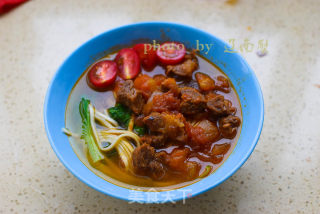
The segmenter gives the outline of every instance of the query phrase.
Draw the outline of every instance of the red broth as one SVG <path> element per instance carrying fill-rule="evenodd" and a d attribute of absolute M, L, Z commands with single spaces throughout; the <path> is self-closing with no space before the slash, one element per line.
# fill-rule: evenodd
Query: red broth
<path fill-rule="evenodd" d="M 79 158 L 89 169 L 102 178 L 119 186 L 130 188 L 139 187 L 141 188 L 146 187 L 173 189 L 182 187 L 191 184 L 200 180 L 202 178 L 197 178 L 192 180 L 188 180 L 171 170 L 168 169 L 169 179 L 161 180 L 155 180 L 149 177 L 131 173 L 129 173 L 122 168 L 120 162 L 118 155 L 111 155 L 101 162 L 94 164 L 91 161 L 83 142 L 75 138 L 70 138 L 70 142 L 73 149 Z M 89 71 L 85 71 L 75 85 L 69 97 L 68 103 L 66 107 L 66 127 L 76 133 L 81 133 L 81 118 L 79 112 L 79 103 L 82 97 L 85 97 L 91 100 L 91 102 L 99 111 L 103 111 L 115 105 L 116 101 L 112 90 L 108 90 L 104 92 L 94 91 L 87 83 L 86 73 Z M 234 139 L 226 139 L 221 137 L 210 145 L 210 151 L 215 147 L 220 149 L 219 145 L 227 143 L 231 145 L 223 149 L 227 149 L 224 155 L 220 156 L 214 162 L 210 162 L 204 158 L 205 155 L 201 156 L 201 151 L 198 150 L 194 151 L 193 148 L 187 145 L 185 147 L 190 149 L 191 153 L 189 160 L 198 163 L 201 167 L 199 174 L 203 173 L 208 165 L 212 167 L 211 173 L 213 173 L 228 157 L 235 146 L 241 131 L 241 124 Z M 199 69 L 193 73 L 193 81 L 196 72 L 201 72 L 206 74 L 213 78 L 219 76 L 227 77 L 219 68 L 204 58 L 196 54 L 199 64 Z M 238 111 L 234 114 L 242 120 L 241 106 L 236 92 L 230 81 L 231 88 L 230 92 L 226 93 L 219 91 L 216 93 L 223 95 L 227 99 L 231 101 L 233 105 Z M 159 74 L 165 75 L 165 70 L 162 66 L 157 66 L 151 71 L 146 71 L 142 69 L 142 74 L 146 74 L 152 77 Z M 164 148 L 156 149 L 156 152 L 164 151 L 169 154 L 176 148 L 180 147 L 176 145 L 171 145 Z M 101 58 L 104 59 L 114 59 L 115 53 Z M 197 85 L 195 81 L 187 84 L 182 81 L 177 81 L 178 84 Z"/>

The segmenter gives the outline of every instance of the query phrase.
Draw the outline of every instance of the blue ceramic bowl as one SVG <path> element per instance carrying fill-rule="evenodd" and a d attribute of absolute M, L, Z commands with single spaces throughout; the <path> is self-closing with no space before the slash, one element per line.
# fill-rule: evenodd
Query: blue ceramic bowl
<path fill-rule="evenodd" d="M 60 160 L 70 172 L 87 185 L 101 192 L 116 198 L 132 201 L 137 201 L 147 203 L 158 203 L 181 200 L 188 197 L 197 195 L 217 186 L 228 178 L 240 168 L 248 158 L 254 149 L 260 135 L 263 125 L 264 111 L 263 96 L 258 82 L 254 73 L 247 63 L 239 54 L 225 52 L 226 48 L 231 48 L 228 44 L 214 36 L 198 29 L 183 25 L 171 23 L 157 22 L 150 23 L 138 23 L 117 28 L 106 32 L 88 41 L 75 51 L 68 57 L 56 73 L 48 89 L 44 106 L 44 121 L 47 135 L 53 149 Z M 68 97 L 75 83 L 88 66 L 105 54 L 109 50 L 114 50 L 114 47 L 130 45 L 142 40 L 149 41 L 155 40 L 162 41 L 166 40 L 183 42 L 189 48 L 196 48 L 197 41 L 202 44 L 213 44 L 212 48 L 207 55 L 205 51 L 199 52 L 216 65 L 222 69 L 232 82 L 239 96 L 241 104 L 243 117 L 242 127 L 240 136 L 235 148 L 227 160 L 214 173 L 198 182 L 193 184 L 179 189 L 161 192 L 154 197 L 154 193 L 137 191 L 117 186 L 97 176 L 82 163 L 74 152 L 66 136 L 61 132 L 61 128 L 65 126 L 65 113 Z"/>

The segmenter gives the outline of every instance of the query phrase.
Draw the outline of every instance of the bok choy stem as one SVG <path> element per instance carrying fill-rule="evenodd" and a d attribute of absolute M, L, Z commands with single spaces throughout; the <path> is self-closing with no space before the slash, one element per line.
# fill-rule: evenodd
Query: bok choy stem
<path fill-rule="evenodd" d="M 95 163 L 105 158 L 104 157 L 104 156 L 100 151 L 97 145 L 97 140 L 93 132 L 92 121 L 93 118 L 94 120 L 94 110 L 91 109 L 91 112 L 90 109 L 90 101 L 84 98 L 83 97 L 79 105 L 79 110 L 82 120 L 82 133 L 81 137 L 85 142 L 88 148 L 89 154 L 93 162 Z"/>

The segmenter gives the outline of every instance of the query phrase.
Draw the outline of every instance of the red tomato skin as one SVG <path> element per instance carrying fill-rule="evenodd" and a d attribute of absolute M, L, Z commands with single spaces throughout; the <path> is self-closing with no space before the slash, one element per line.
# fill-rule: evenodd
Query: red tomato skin
<path fill-rule="evenodd" d="M 134 87 L 142 92 L 146 99 L 148 99 L 155 90 L 156 90 L 157 86 L 155 80 L 149 76 L 145 74 L 141 75 L 139 75 L 134 81 Z"/>
<path fill-rule="evenodd" d="M 103 60 L 96 63 L 92 66 L 87 74 L 87 81 L 89 86 L 94 89 L 100 91 L 106 90 L 109 86 L 113 84 L 116 79 L 117 73 L 118 73 L 118 69 L 117 65 L 114 61 L 108 60 Z"/>
<path fill-rule="evenodd" d="M 141 64 L 143 68 L 147 71 L 150 71 L 154 69 L 154 68 L 157 64 L 158 59 L 157 57 L 156 50 L 154 50 L 152 45 L 151 44 L 143 43 L 138 43 L 140 44 L 136 44 L 133 48 L 137 53 L 140 59 Z"/>
<path fill-rule="evenodd" d="M 168 42 L 161 44 L 156 53 L 159 61 L 163 64 L 166 65 L 174 65 L 179 63 L 182 62 L 186 53 L 186 51 L 185 47 L 182 43 L 176 42 Z M 174 54 L 176 54 L 173 56 L 169 56 L 170 52 L 169 54 L 168 48 L 170 45 L 174 46 L 176 49 Z"/>
<path fill-rule="evenodd" d="M 131 48 L 124 48 L 119 51 L 115 58 L 115 61 L 118 66 L 119 71 L 118 74 L 122 79 L 126 80 L 135 78 L 139 73 L 141 70 L 140 60 L 138 54 Z"/>
<path fill-rule="evenodd" d="M 187 158 L 190 153 L 190 150 L 187 148 L 182 148 L 184 149 L 178 148 L 177 148 L 173 150 L 169 157 L 168 162 L 169 167 L 176 170 L 181 171 L 183 171 L 182 172 L 186 170 L 186 164 Z"/>

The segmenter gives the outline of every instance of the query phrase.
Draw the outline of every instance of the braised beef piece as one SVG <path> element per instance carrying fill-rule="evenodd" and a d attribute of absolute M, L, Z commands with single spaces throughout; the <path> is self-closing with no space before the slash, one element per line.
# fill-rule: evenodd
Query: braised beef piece
<path fill-rule="evenodd" d="M 173 73 L 177 75 L 187 77 L 191 77 L 193 72 L 198 69 L 199 65 L 198 66 L 198 61 L 195 55 L 193 54 L 186 54 L 182 63 L 175 65 L 167 65 L 166 68 L 166 73 L 167 75 L 171 73 Z"/>
<path fill-rule="evenodd" d="M 211 77 L 206 74 L 199 72 L 198 71 L 195 75 L 195 77 L 199 86 L 200 90 L 204 91 L 208 91 L 216 89 L 215 88 L 215 82 Z"/>
<path fill-rule="evenodd" d="M 141 127 L 145 126 L 144 125 L 143 121 L 144 117 L 144 115 L 139 115 L 135 117 L 134 120 L 134 125 Z"/>
<path fill-rule="evenodd" d="M 199 86 L 196 80 L 192 79 L 185 79 L 178 85 L 181 87 L 191 87 L 197 89 L 195 90 L 200 90 Z"/>
<path fill-rule="evenodd" d="M 150 131 L 155 132 L 161 133 L 165 133 L 166 129 L 166 119 L 164 115 L 160 115 L 162 114 L 157 112 L 152 112 L 149 116 L 145 117 L 143 121 L 147 126 Z"/>
<path fill-rule="evenodd" d="M 141 137 L 140 138 L 141 142 L 144 143 L 148 144 L 156 148 L 160 148 L 164 146 L 166 141 L 166 136 L 162 134 L 155 134 L 153 135 L 145 135 Z"/>
<path fill-rule="evenodd" d="M 224 116 L 228 115 L 233 114 L 236 112 L 236 108 L 231 106 L 233 105 L 232 104 L 230 100 L 224 99 L 224 96 L 218 94 L 212 93 L 210 93 L 206 95 L 207 101 L 207 106 L 208 110 L 212 113 L 213 116 L 218 117 Z"/>
<path fill-rule="evenodd" d="M 206 107 L 206 100 L 204 96 L 197 90 L 193 88 L 189 87 L 185 87 L 181 88 L 181 97 L 180 112 L 184 114 L 189 115 L 196 114 L 204 111 Z"/>
<path fill-rule="evenodd" d="M 160 153 L 156 153 L 154 148 L 148 144 L 144 144 L 139 147 L 136 148 L 132 154 L 133 165 L 134 169 L 137 174 L 150 176 L 152 178 L 157 180 L 161 180 L 165 175 L 166 173 L 166 169 L 162 162 L 164 161 L 165 157 L 165 153 L 161 152 Z"/>
<path fill-rule="evenodd" d="M 152 112 L 150 115 L 144 118 L 144 122 L 152 134 L 156 134 L 165 136 L 164 137 L 174 141 L 183 142 L 187 139 L 187 135 L 185 129 L 185 119 L 182 114 L 178 113 L 178 114 L 164 112 L 160 113 L 156 112 Z"/>
<path fill-rule="evenodd" d="M 240 126 L 241 122 L 239 118 L 237 116 L 229 115 L 229 116 L 222 118 L 219 121 L 219 129 L 221 133 L 224 138 L 232 139 L 236 136 L 237 132 L 237 128 Z"/>
<path fill-rule="evenodd" d="M 125 80 L 127 81 L 117 83 L 116 90 L 115 89 L 116 95 L 116 101 L 128 107 L 136 114 L 140 114 L 142 111 L 143 107 L 145 103 L 142 92 L 134 88 L 132 80 Z"/>
<path fill-rule="evenodd" d="M 228 93 L 230 92 L 230 84 L 228 79 L 223 76 L 219 76 L 216 78 L 215 89 L 223 92 Z"/>
<path fill-rule="evenodd" d="M 168 92 L 168 91 L 172 93 L 176 96 L 178 96 L 180 92 L 180 90 L 174 78 L 168 78 L 164 80 L 161 84 L 161 90 L 164 92 Z"/>

